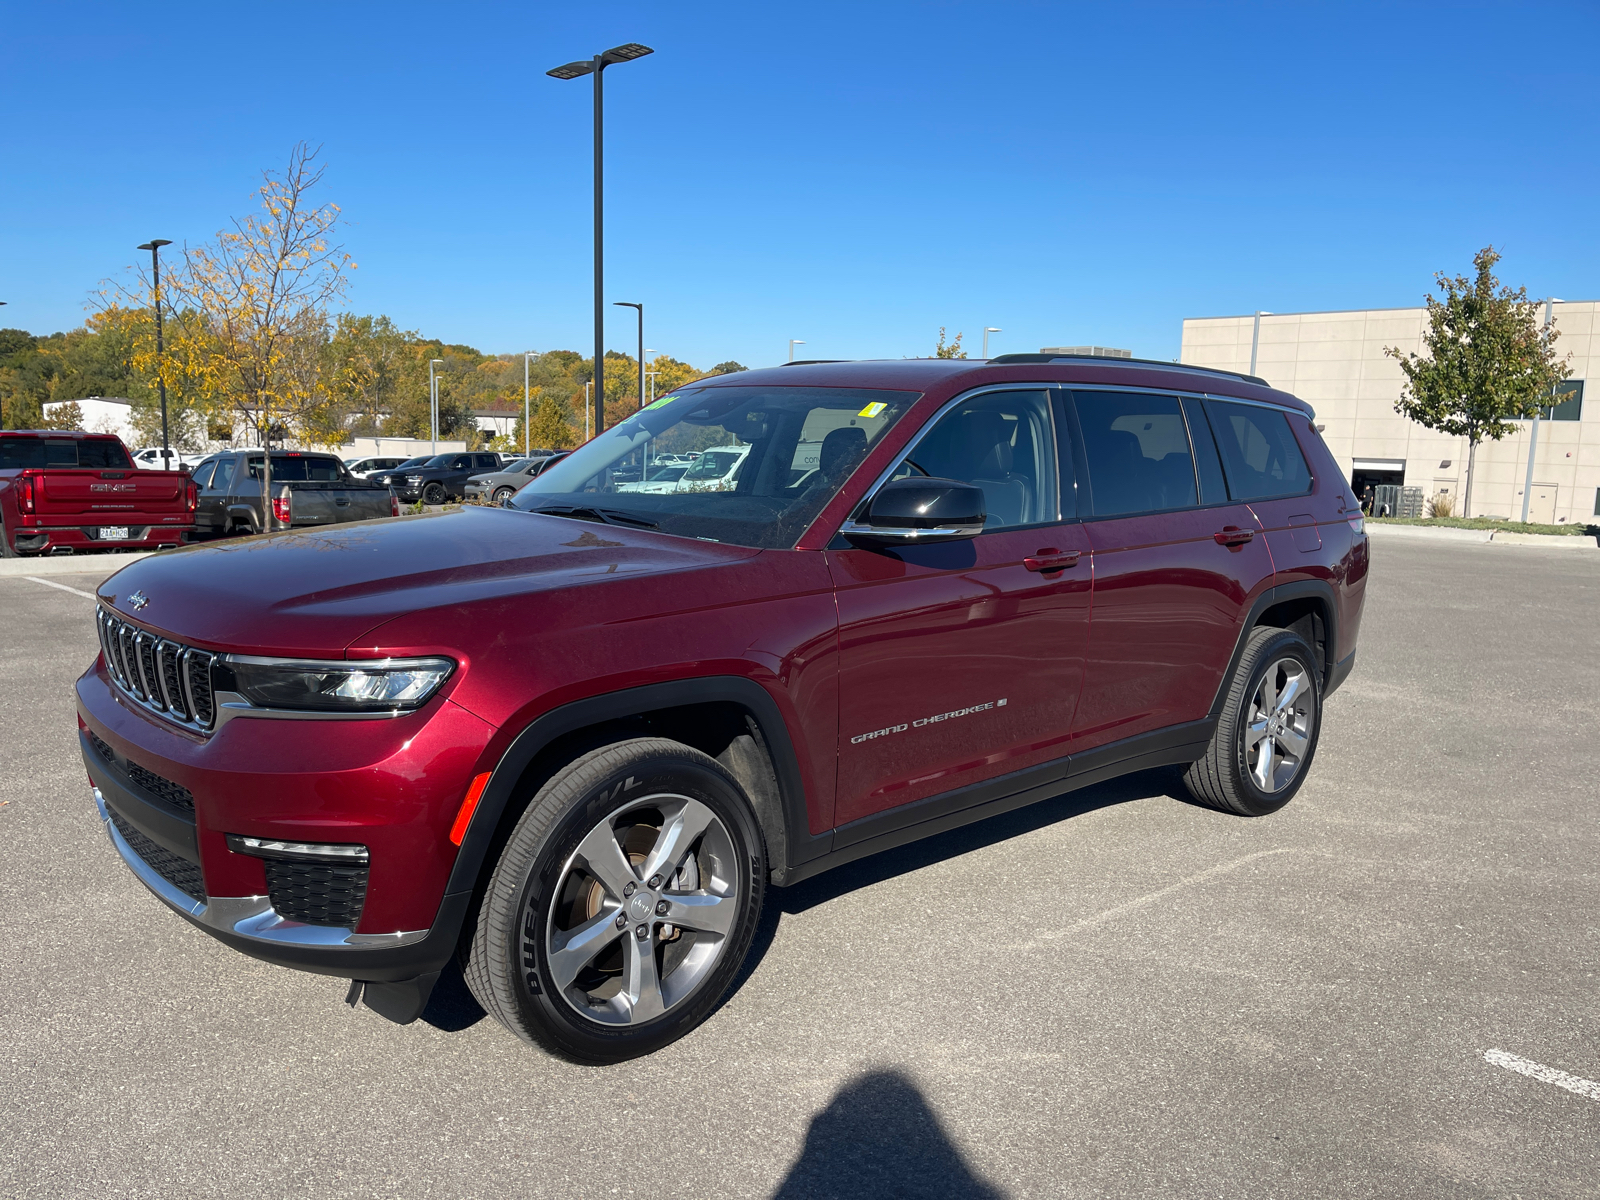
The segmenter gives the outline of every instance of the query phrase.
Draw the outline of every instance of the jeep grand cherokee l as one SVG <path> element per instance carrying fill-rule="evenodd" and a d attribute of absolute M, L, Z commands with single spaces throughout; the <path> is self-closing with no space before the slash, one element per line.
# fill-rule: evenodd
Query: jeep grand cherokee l
<path fill-rule="evenodd" d="M 510 507 L 464 509 L 219 545 L 132 564 L 99 588 L 100 656 L 76 684 L 82 751 L 114 849 L 151 891 L 202 930 L 259 959 L 348 979 L 370 1007 L 399 1022 L 415 1019 L 453 955 L 482 1006 L 521 1038 L 583 1061 L 613 1061 L 653 1050 L 696 1026 L 731 983 L 752 940 L 765 892 L 874 852 L 1138 769 L 1176 763 L 1197 800 L 1243 816 L 1273 813 L 1301 788 L 1316 750 L 1323 705 L 1353 665 L 1369 556 L 1361 516 L 1304 403 L 1251 377 L 1140 361 L 1016 356 L 985 362 L 927 360 L 799 365 L 714 378 L 683 388 L 605 432 L 521 490 Z M 745 447 L 735 486 L 651 494 L 619 487 L 661 456 Z"/>

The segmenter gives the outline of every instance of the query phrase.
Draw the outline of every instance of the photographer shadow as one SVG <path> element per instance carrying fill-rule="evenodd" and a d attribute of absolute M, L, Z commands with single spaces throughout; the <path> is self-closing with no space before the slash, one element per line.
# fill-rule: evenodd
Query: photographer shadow
<path fill-rule="evenodd" d="M 873 1072 L 849 1083 L 811 1123 L 800 1156 L 773 1195 L 775 1200 L 848 1200 L 855 1197 L 954 1200 L 999 1200 L 1004 1194 L 977 1176 L 948 1137 L 916 1085 L 899 1072 L 887 1070 Z"/>

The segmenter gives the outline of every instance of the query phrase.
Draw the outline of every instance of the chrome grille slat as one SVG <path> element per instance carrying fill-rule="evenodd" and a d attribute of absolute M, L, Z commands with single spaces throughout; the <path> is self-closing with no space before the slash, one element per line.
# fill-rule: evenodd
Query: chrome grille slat
<path fill-rule="evenodd" d="M 215 655 L 140 629 L 102 608 L 97 613 L 97 629 L 111 680 L 125 696 L 180 726 L 201 732 L 210 732 L 214 724 L 215 711 L 209 674 Z"/>

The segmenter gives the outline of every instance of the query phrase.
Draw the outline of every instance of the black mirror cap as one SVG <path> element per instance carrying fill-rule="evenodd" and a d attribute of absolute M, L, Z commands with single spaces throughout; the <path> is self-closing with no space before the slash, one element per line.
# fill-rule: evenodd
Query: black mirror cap
<path fill-rule="evenodd" d="M 982 526 L 986 518 L 986 499 L 981 487 L 949 479 L 922 477 L 911 477 L 886 483 L 874 496 L 864 517 L 864 523 L 878 528 L 925 529 Z"/>

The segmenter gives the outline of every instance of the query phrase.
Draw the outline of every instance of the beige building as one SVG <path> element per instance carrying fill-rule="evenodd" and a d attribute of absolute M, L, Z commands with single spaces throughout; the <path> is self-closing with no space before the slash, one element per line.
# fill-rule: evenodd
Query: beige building
<path fill-rule="evenodd" d="M 1183 324 L 1181 362 L 1249 373 L 1255 341 L 1255 374 L 1314 406 L 1317 426 L 1359 494 L 1367 483 L 1396 483 L 1421 488 L 1426 498 L 1448 492 L 1460 513 L 1467 466 L 1467 440 L 1436 433 L 1395 413 L 1403 379 L 1398 363 L 1384 354 L 1385 346 L 1420 354 L 1427 310 L 1415 308 L 1261 315 L 1258 336 L 1254 315 L 1186 319 Z M 1571 354 L 1570 375 L 1550 419 L 1539 420 L 1528 519 L 1542 523 L 1593 522 L 1600 516 L 1600 396 L 1585 398 L 1584 385 L 1591 363 L 1600 364 L 1600 302 L 1554 302 L 1551 317 L 1560 334 L 1557 351 Z M 1521 518 L 1531 422 L 1523 421 L 1514 435 L 1479 446 L 1473 484 L 1472 515 Z"/>

